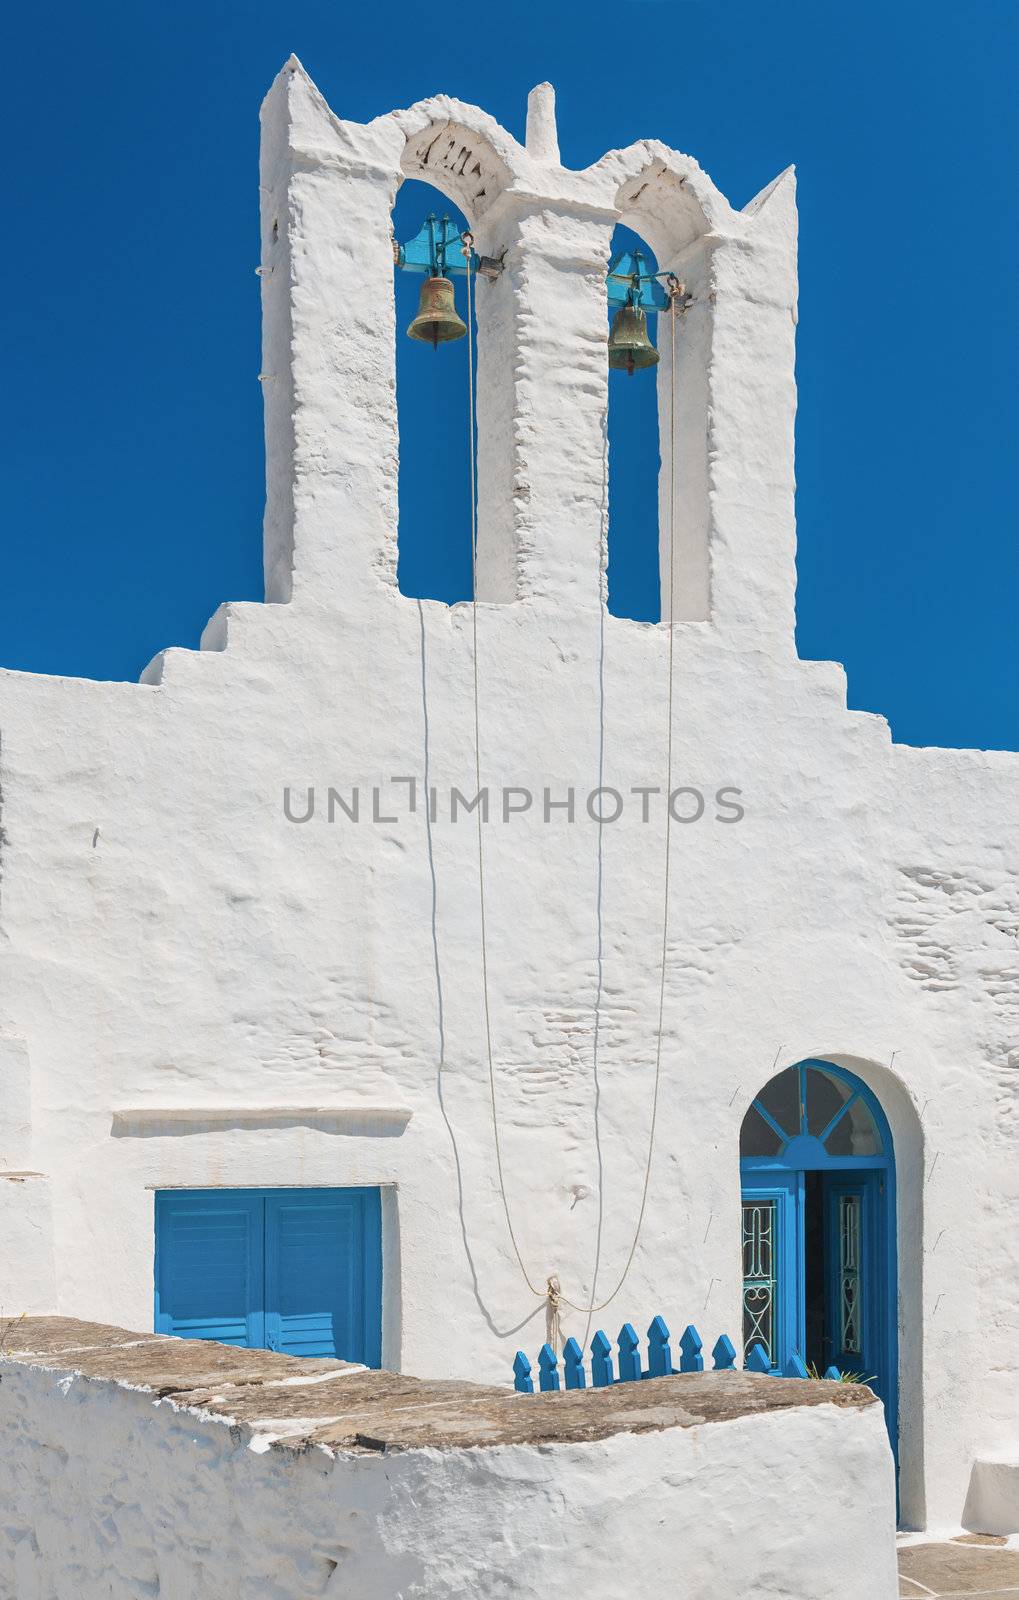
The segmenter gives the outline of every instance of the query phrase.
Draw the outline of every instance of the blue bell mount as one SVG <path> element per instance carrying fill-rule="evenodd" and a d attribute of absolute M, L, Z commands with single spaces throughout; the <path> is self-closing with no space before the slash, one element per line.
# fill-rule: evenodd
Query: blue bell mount
<path fill-rule="evenodd" d="M 480 256 L 475 249 L 473 237 L 469 231 L 461 231 L 448 215 L 441 218 L 430 212 L 417 235 L 402 245 L 393 240 L 394 264 L 400 269 L 433 277 L 465 274 L 469 262 L 474 272 L 490 279 L 497 278 L 503 269 L 502 259 Z M 622 251 L 610 261 L 607 278 L 607 295 L 610 306 L 635 305 L 650 315 L 668 309 L 676 293 L 682 296 L 681 305 L 687 302 L 682 286 L 671 272 L 649 271 L 647 258 L 639 251 Z"/>
<path fill-rule="evenodd" d="M 493 280 L 502 272 L 502 260 L 480 256 L 474 248 L 474 240 L 469 231 L 463 231 L 447 216 L 439 217 L 430 212 L 418 233 L 403 245 L 394 242 L 394 264 L 398 268 L 432 277 L 449 277 L 453 274 L 466 274 L 469 265 L 474 273 Z"/>
<path fill-rule="evenodd" d="M 647 258 L 639 251 L 622 251 L 611 260 L 607 276 L 607 297 L 610 307 L 619 306 L 637 307 L 647 314 L 654 314 L 669 309 L 675 296 L 680 296 L 680 306 L 685 305 L 686 299 L 683 288 L 673 273 L 666 271 L 650 271 Z"/>

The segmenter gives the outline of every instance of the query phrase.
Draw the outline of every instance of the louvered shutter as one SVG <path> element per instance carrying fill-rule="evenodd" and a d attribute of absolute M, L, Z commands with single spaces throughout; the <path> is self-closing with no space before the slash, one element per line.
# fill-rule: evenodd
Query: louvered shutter
<path fill-rule="evenodd" d="M 333 1356 L 378 1367 L 381 1357 L 381 1259 L 380 1198 L 378 1189 L 288 1190 L 270 1192 L 266 1198 L 266 1330 L 268 1346 L 298 1356 Z"/>
<path fill-rule="evenodd" d="M 265 1346 L 264 1281 L 264 1203 L 262 1195 L 251 1191 L 165 1191 L 156 1195 L 156 1331 L 188 1338 L 203 1338 L 238 1346 Z"/>

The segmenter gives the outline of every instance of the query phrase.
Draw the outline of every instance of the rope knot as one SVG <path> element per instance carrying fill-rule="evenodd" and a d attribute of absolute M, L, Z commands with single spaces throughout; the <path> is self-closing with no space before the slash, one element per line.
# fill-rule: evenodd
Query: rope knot
<path fill-rule="evenodd" d="M 562 1301 L 561 1285 L 558 1276 L 553 1274 L 548 1277 L 546 1288 L 546 1341 L 558 1355 L 563 1342 L 560 1308 Z"/>

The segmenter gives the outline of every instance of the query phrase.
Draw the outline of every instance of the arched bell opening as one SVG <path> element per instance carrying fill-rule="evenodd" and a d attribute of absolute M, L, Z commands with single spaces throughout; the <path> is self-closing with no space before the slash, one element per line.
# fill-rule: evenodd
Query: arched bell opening
<path fill-rule="evenodd" d="M 608 610 L 615 616 L 656 623 L 661 615 L 659 568 L 659 478 L 658 323 L 667 320 L 657 312 L 663 294 L 657 281 L 658 261 L 646 242 L 630 229 L 618 224 L 612 236 L 607 287 L 609 321 L 608 488 Z"/>
<path fill-rule="evenodd" d="M 661 269 L 666 269 L 679 289 L 674 362 L 671 329 L 660 315 L 657 342 L 661 359 L 656 369 L 661 465 L 658 483 L 659 568 L 662 618 L 703 622 L 711 619 L 710 386 L 715 310 L 711 236 L 716 202 L 728 209 L 701 172 L 678 156 L 674 166 L 658 158 L 650 163 L 637 151 L 632 173 L 621 185 L 616 198 L 623 225 L 647 239 Z"/>
<path fill-rule="evenodd" d="M 462 235 L 470 229 L 464 213 L 436 188 L 411 178 L 401 184 L 393 211 L 399 476 L 398 585 L 403 595 L 453 604 L 472 596 L 470 394 L 468 359 L 468 289 Z M 476 339 L 476 319 L 471 315 L 472 336 Z M 471 281 L 472 307 L 477 281 Z"/>
<path fill-rule="evenodd" d="M 859 1076 L 829 1061 L 809 1060 L 778 1073 L 757 1094 L 744 1116 L 740 1137 L 742 1198 L 743 1330 L 745 1352 L 760 1344 L 773 1370 L 781 1372 L 795 1352 L 819 1375 L 841 1372 L 868 1383 L 883 1402 L 893 1451 L 898 1446 L 898 1294 L 895 1154 L 889 1122 L 876 1095 Z"/>

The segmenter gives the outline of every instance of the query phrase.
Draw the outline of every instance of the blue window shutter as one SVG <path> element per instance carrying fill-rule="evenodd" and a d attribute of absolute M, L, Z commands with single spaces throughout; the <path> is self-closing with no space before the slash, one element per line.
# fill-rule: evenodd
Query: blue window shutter
<path fill-rule="evenodd" d="M 333 1356 L 377 1367 L 381 1364 L 381 1210 L 379 1189 L 373 1188 L 331 1190 L 282 1190 L 265 1194 L 266 1241 L 266 1342 L 270 1348 L 301 1356 Z"/>
<path fill-rule="evenodd" d="M 166 1191 L 156 1194 L 156 1331 L 188 1338 L 203 1338 L 237 1346 L 259 1347 L 265 1345 L 263 1199 L 253 1191 Z"/>

